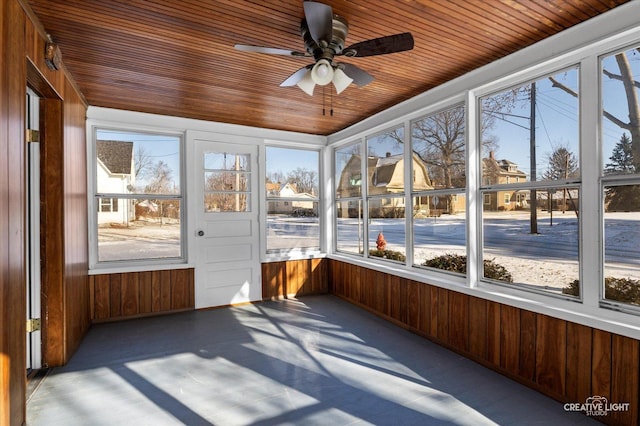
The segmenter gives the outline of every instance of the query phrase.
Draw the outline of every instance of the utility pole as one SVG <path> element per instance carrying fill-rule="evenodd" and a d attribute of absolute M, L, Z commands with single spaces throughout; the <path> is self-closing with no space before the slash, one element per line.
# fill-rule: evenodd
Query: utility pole
<path fill-rule="evenodd" d="M 536 82 L 531 82 L 530 105 L 530 178 L 532 182 L 536 180 L 537 171 L 536 170 L 536 130 L 535 132 L 536 124 Z M 538 234 L 537 225 L 537 194 L 535 189 L 531 189 L 530 212 L 530 233 L 534 234 Z"/>

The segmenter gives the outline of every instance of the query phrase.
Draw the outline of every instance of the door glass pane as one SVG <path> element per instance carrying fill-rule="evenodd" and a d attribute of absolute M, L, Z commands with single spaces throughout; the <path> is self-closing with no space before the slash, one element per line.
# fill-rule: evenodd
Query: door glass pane
<path fill-rule="evenodd" d="M 228 212 L 247 212 L 251 211 L 250 201 L 251 181 L 250 163 L 251 158 L 250 154 L 240 154 L 220 152 L 205 152 L 203 156 L 204 208 L 205 213 Z"/>
<path fill-rule="evenodd" d="M 237 154 L 213 152 L 204 152 L 204 168 L 208 170 L 235 171 L 250 171 L 250 154 Z"/>
<path fill-rule="evenodd" d="M 250 191 L 250 173 L 238 172 L 231 172 L 228 171 L 224 172 L 204 172 L 205 180 L 205 191 L 221 191 L 244 192 Z"/>
<path fill-rule="evenodd" d="M 213 193 L 204 193 L 204 207 L 206 213 L 227 212 L 247 212 L 251 211 L 249 194 L 243 193 L 232 194 L 228 193 Z"/>

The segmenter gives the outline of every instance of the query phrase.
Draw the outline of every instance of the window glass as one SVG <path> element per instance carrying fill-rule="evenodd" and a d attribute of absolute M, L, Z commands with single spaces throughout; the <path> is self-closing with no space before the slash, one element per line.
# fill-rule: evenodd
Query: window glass
<path fill-rule="evenodd" d="M 336 186 L 336 190 L 335 194 L 336 198 L 357 197 L 362 194 L 361 158 L 360 151 L 361 144 L 357 143 L 335 151 L 335 166 L 336 174 L 335 178 Z"/>
<path fill-rule="evenodd" d="M 320 249 L 319 186 L 319 152 L 299 149 L 274 147 L 266 147 L 266 178 L 267 222 L 266 237 L 267 251 L 278 251 L 296 249 Z"/>
<path fill-rule="evenodd" d="M 404 127 L 398 127 L 377 135 L 367 138 L 366 144 L 367 152 L 367 159 L 368 233 L 369 255 L 378 258 L 396 261 L 405 262 L 406 258 L 405 218 L 404 177 L 406 166 L 404 156 Z"/>
<path fill-rule="evenodd" d="M 524 288 L 560 295 L 580 296 L 579 275 L 578 235 L 580 220 L 580 177 L 578 95 L 578 69 L 572 68 L 521 86 L 481 99 L 480 134 L 482 153 L 481 167 L 482 219 L 483 246 L 482 250 L 483 280 L 517 285 Z M 558 184 L 541 187 L 539 182 L 553 182 Z"/>
<path fill-rule="evenodd" d="M 605 193 L 604 236 L 604 255 L 605 259 L 604 276 L 604 299 L 636 305 L 640 305 L 640 211 L 636 205 L 640 191 L 640 184 L 632 185 L 608 186 L 604 188 Z M 615 206 L 610 204 L 612 200 L 617 200 Z"/>
<path fill-rule="evenodd" d="M 336 150 L 334 159 L 335 171 L 335 201 L 336 223 L 336 250 L 342 252 L 363 255 L 364 247 L 364 218 L 362 193 L 362 174 L 361 152 L 362 143 L 356 143 Z"/>
<path fill-rule="evenodd" d="M 533 190 L 509 190 L 484 192 L 484 196 L 492 201 L 483 207 L 483 245 L 484 279 L 521 285 L 558 294 L 580 294 L 567 293 L 564 289 L 575 285 L 575 281 L 579 279 L 579 209 L 579 190 L 576 186 L 567 188 L 548 188 Z M 530 207 L 532 198 L 537 199 L 538 210 L 535 215 L 531 214 Z"/>
<path fill-rule="evenodd" d="M 574 180 L 580 177 L 579 161 L 578 114 L 578 70 L 574 68 L 538 80 L 534 82 L 493 95 L 481 99 L 481 113 L 480 126 L 483 158 L 482 167 L 482 185 L 496 185 L 528 181 L 545 181 Z"/>
<path fill-rule="evenodd" d="M 181 140 L 179 136 L 101 129 L 97 129 L 95 144 L 95 194 L 96 213 L 97 257 L 98 262 L 137 261 L 160 259 L 179 259 L 183 256 L 181 219 L 182 215 L 181 162 Z"/>
<path fill-rule="evenodd" d="M 382 194 L 397 193 L 404 193 L 404 128 L 400 127 L 380 135 L 373 137 L 367 139 L 367 150 L 368 194 L 369 197 Z"/>
<path fill-rule="evenodd" d="M 608 176 L 634 174 L 640 173 L 639 165 L 640 139 L 640 89 L 637 84 L 640 79 L 640 55 L 638 47 L 602 58 L 601 66 L 602 70 L 601 82 L 602 102 L 602 120 L 603 174 Z"/>
<path fill-rule="evenodd" d="M 400 197 L 379 197 L 370 199 L 368 204 L 369 210 L 369 224 L 368 228 L 369 236 L 369 255 L 376 257 L 403 262 L 404 263 L 406 259 L 405 232 L 405 209 L 404 196 Z"/>
<path fill-rule="evenodd" d="M 460 105 L 416 120 L 411 124 L 412 170 L 412 217 L 414 265 L 431 267 L 465 274 L 466 270 L 458 265 L 466 265 L 466 197 L 464 191 L 459 190 L 466 188 L 466 159 L 465 114 L 464 106 Z"/>
<path fill-rule="evenodd" d="M 424 117 L 413 122 L 411 126 L 411 140 L 414 159 L 413 184 L 412 188 L 414 192 L 433 189 L 466 188 L 466 171 L 465 110 L 464 105 L 456 107 Z"/>
<path fill-rule="evenodd" d="M 362 255 L 364 244 L 363 240 L 364 236 L 363 205 L 361 198 L 347 201 L 336 201 L 336 245 L 338 251 Z"/>
<path fill-rule="evenodd" d="M 603 219 L 604 269 L 602 295 L 607 301 L 640 306 L 640 246 L 638 239 L 640 232 L 640 89 L 637 84 L 640 79 L 640 58 L 637 47 L 601 58 L 601 72 L 602 123 L 601 128 L 602 151 Z"/>

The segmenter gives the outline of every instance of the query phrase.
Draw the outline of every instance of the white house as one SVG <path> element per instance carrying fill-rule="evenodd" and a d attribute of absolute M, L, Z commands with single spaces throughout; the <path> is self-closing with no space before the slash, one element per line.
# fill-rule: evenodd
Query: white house
<path fill-rule="evenodd" d="M 96 141 L 97 161 L 97 183 L 98 193 L 110 195 L 119 194 L 127 194 L 133 192 L 135 178 L 133 142 L 113 141 Z M 98 224 L 118 223 L 125 224 L 134 218 L 134 211 L 131 200 L 106 196 L 99 199 L 98 207 Z"/>

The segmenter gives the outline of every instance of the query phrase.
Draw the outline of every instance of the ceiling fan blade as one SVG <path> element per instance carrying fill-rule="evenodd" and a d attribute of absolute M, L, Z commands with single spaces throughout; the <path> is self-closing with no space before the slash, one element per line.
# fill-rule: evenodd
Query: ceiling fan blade
<path fill-rule="evenodd" d="M 411 34 L 407 32 L 368 40 L 356 43 L 344 49 L 343 52 L 346 56 L 352 56 L 361 57 L 387 54 L 410 50 L 414 48 L 414 40 Z"/>
<path fill-rule="evenodd" d="M 277 48 L 266 47 L 247 45 L 236 44 L 234 47 L 235 49 L 246 52 L 261 53 L 276 55 L 292 56 L 299 57 L 310 56 L 303 52 L 289 50 Z"/>
<path fill-rule="evenodd" d="M 341 63 L 339 66 L 349 78 L 353 79 L 353 81 L 356 85 L 361 86 L 368 84 L 374 80 L 374 77 L 365 71 L 355 65 L 347 63 Z"/>
<path fill-rule="evenodd" d="M 282 87 L 287 87 L 296 85 L 298 82 L 304 78 L 308 71 L 312 66 L 306 66 L 298 70 L 291 75 L 284 81 L 279 85 Z"/>
<path fill-rule="evenodd" d="M 333 12 L 331 7 L 322 3 L 310 1 L 304 1 L 303 5 L 304 9 L 305 17 L 309 31 L 313 39 L 320 45 L 323 40 L 327 45 L 331 43 L 333 34 Z"/>

